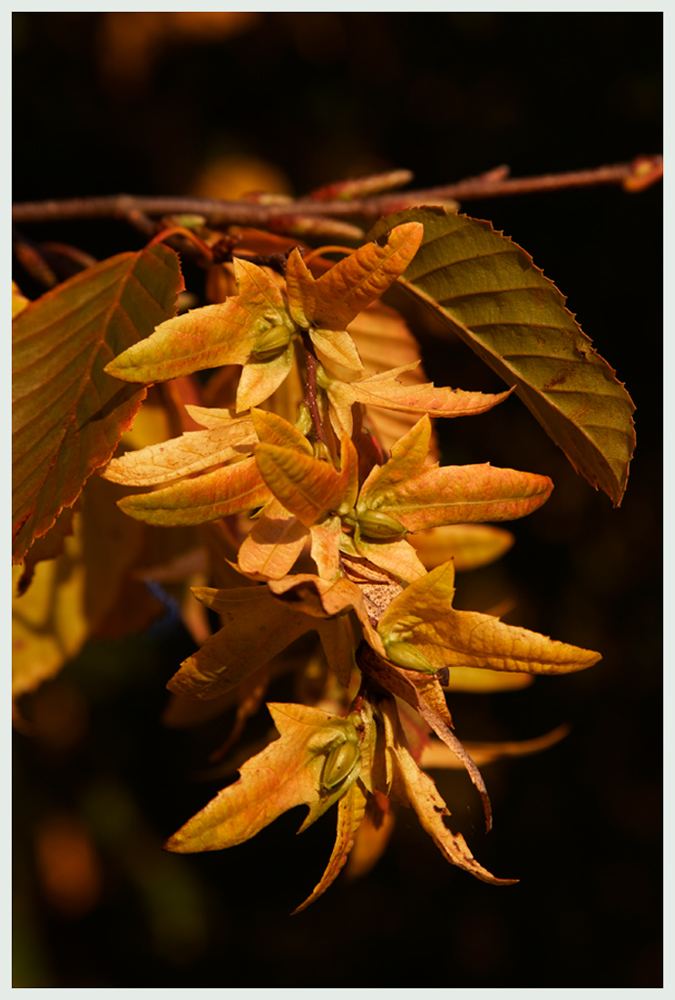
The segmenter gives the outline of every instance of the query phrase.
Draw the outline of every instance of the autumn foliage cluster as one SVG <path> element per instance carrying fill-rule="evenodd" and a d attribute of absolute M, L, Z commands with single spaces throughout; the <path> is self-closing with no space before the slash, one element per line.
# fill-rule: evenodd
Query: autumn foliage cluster
<path fill-rule="evenodd" d="M 480 794 L 489 828 L 489 798 L 477 764 L 507 750 L 464 747 L 455 734 L 447 696 L 454 690 L 478 692 L 523 687 L 533 675 L 578 671 L 596 663 L 600 655 L 504 622 L 494 615 L 454 609 L 455 574 L 501 557 L 514 539 L 499 523 L 527 516 L 547 501 L 554 484 L 544 475 L 483 465 L 440 465 L 434 422 L 486 413 L 515 391 L 588 482 L 620 503 L 634 444 L 630 397 L 566 308 L 564 298 L 521 248 L 489 226 L 449 208 L 412 206 L 382 218 L 357 246 L 315 247 L 298 238 L 238 227 L 220 228 L 199 217 L 172 218 L 145 249 L 92 264 L 30 303 L 14 290 L 14 424 L 15 694 L 17 698 L 54 674 L 86 639 L 142 630 L 159 613 L 157 598 L 144 584 L 151 580 L 174 593 L 198 648 L 170 679 L 170 715 L 193 720 L 235 704 L 235 722 L 221 753 L 239 741 L 249 718 L 261 709 L 270 678 L 295 670 L 299 702 L 267 704 L 278 735 L 240 767 L 240 776 L 167 841 L 168 850 L 190 852 L 229 848 L 253 836 L 287 809 L 307 806 L 302 831 L 336 803 L 338 835 L 325 872 L 299 910 L 325 892 L 349 857 L 355 870 L 365 871 L 384 850 L 398 807 L 411 807 L 446 859 L 490 884 L 508 884 L 482 867 L 448 823 L 449 810 L 424 766 L 465 767 Z M 505 392 L 489 394 L 436 385 L 422 371 L 418 348 L 401 313 L 406 301 L 429 311 L 505 379 Z M 181 239 L 181 252 L 202 255 L 207 305 L 186 309 L 179 257 L 165 241 Z M 526 753 L 559 737 L 555 732 L 521 748 Z M 397 290 L 396 309 L 382 300 Z"/>

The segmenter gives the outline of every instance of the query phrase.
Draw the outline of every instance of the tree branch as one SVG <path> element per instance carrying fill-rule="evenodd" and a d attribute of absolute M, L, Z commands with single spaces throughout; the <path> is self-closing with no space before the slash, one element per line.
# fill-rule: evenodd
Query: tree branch
<path fill-rule="evenodd" d="M 444 186 L 408 192 L 390 193 L 373 197 L 329 201 L 305 198 L 299 200 L 267 203 L 244 201 L 224 201 L 206 198 L 154 197 L 122 195 L 22 203 L 13 206 L 13 220 L 18 223 L 110 218 L 126 220 L 165 215 L 195 214 L 204 216 L 211 225 L 271 226 L 276 231 L 282 231 L 300 216 L 344 217 L 353 216 L 370 220 L 409 207 L 452 202 L 591 186 L 622 184 L 627 191 L 638 191 L 654 182 L 662 175 L 662 156 L 643 157 L 630 162 L 584 170 L 525 178 L 511 178 L 504 176 L 506 168 L 499 168 L 480 176 Z"/>

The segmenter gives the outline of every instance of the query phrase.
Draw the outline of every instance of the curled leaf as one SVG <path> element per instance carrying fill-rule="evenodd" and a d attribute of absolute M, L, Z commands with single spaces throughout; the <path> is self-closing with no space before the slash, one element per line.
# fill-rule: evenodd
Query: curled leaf
<path fill-rule="evenodd" d="M 404 804 L 413 806 L 424 829 L 428 832 L 447 860 L 486 882 L 497 885 L 512 884 L 518 880 L 497 878 L 476 861 L 461 834 L 453 834 L 443 821 L 450 814 L 432 779 L 419 768 L 410 752 L 393 703 L 384 701 L 381 706 L 382 713 L 392 732 L 389 744 L 397 781 L 398 796 L 403 799 Z"/>
<path fill-rule="evenodd" d="M 349 854 L 354 844 L 355 835 L 365 814 L 366 796 L 357 783 L 353 783 L 339 801 L 336 841 L 326 869 L 320 881 L 307 899 L 294 910 L 293 915 L 305 909 L 328 889 L 335 879 L 346 862 Z"/>
<path fill-rule="evenodd" d="M 299 327 L 342 331 L 370 303 L 381 296 L 404 271 L 414 256 L 422 238 L 423 230 L 421 224 L 413 222 L 392 229 L 385 246 L 369 242 L 338 263 L 318 279 L 314 278 L 297 251 L 293 251 L 289 257 L 287 269 L 287 282 L 291 315 Z"/>

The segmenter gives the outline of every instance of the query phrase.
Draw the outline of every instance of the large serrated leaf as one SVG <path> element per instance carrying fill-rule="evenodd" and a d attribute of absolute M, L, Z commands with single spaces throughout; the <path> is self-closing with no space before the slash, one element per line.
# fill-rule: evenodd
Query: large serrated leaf
<path fill-rule="evenodd" d="M 398 284 L 429 307 L 511 386 L 515 385 L 517 393 L 574 466 L 593 486 L 602 488 L 618 505 L 624 493 L 635 442 L 632 400 L 610 366 L 597 353 L 565 304 L 565 298 L 522 248 L 484 222 L 434 208 L 409 209 L 380 220 L 367 238 L 377 238 L 393 227 L 412 220 L 424 223 L 423 243 Z"/>
<path fill-rule="evenodd" d="M 120 254 L 84 271 L 31 303 L 13 322 L 13 560 L 19 563 L 32 543 L 50 528 L 62 508 L 73 505 L 90 473 L 109 460 L 121 436 L 130 425 L 145 394 L 145 389 L 122 384 L 102 371 L 107 363 L 117 354 L 151 333 L 154 327 L 174 314 L 176 297 L 183 285 L 178 259 L 174 252 L 160 243 L 136 253 Z"/>

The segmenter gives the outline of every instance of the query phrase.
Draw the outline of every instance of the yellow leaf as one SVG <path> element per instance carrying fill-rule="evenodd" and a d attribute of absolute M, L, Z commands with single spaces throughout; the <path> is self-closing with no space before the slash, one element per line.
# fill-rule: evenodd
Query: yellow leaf
<path fill-rule="evenodd" d="M 185 853 L 224 849 L 248 840 L 287 810 L 303 804 L 310 807 L 309 818 L 317 819 L 347 789 L 342 781 L 334 792 L 322 786 L 322 777 L 330 752 L 346 742 L 357 739 L 353 721 L 314 708 L 290 704 L 267 704 L 280 736 L 241 767 L 239 780 L 219 793 L 210 803 L 179 830 L 165 845 L 168 850 Z"/>
<path fill-rule="evenodd" d="M 522 628 L 504 624 L 496 617 L 475 612 L 456 611 L 451 604 L 454 593 L 454 569 L 451 561 L 438 567 L 422 578 L 410 584 L 405 591 L 391 602 L 378 624 L 378 631 L 386 644 L 391 641 L 405 641 L 415 645 L 430 662 L 438 667 L 467 666 L 539 674 L 567 673 L 587 668 L 602 659 L 599 653 L 560 642 Z"/>
<path fill-rule="evenodd" d="M 540 752 L 563 739 L 570 731 L 570 727 L 564 724 L 542 736 L 528 740 L 496 742 L 492 743 L 466 743 L 464 747 L 478 765 L 484 765 L 505 757 L 524 756 Z M 424 768 L 463 769 L 464 765 L 448 746 L 439 740 L 432 739 L 423 750 L 419 763 Z"/>
<path fill-rule="evenodd" d="M 368 799 L 363 820 L 355 834 L 353 846 L 349 856 L 345 872 L 347 879 L 362 877 L 371 870 L 383 854 L 388 844 L 395 825 L 395 817 L 386 796 L 380 795 L 377 800 L 373 797 Z M 382 803 L 386 804 L 386 808 L 382 808 Z"/>
<path fill-rule="evenodd" d="M 407 434 L 392 447 L 391 458 L 385 465 L 373 467 L 361 489 L 356 510 L 374 509 L 380 506 L 380 499 L 400 484 L 416 476 L 423 470 L 425 461 L 428 455 L 431 438 L 431 423 L 427 415 L 414 425 Z"/>
<path fill-rule="evenodd" d="M 363 366 L 357 350 L 351 337 L 346 331 L 324 330 L 311 329 L 310 336 L 318 359 L 327 371 L 334 377 L 346 382 L 359 377 L 363 372 Z"/>
<path fill-rule="evenodd" d="M 306 900 L 294 910 L 293 915 L 305 909 L 325 892 L 333 882 L 346 862 L 353 845 L 356 832 L 359 827 L 364 816 L 366 803 L 366 796 L 359 786 L 358 782 L 354 782 L 339 801 L 336 841 L 326 869 L 320 881 Z"/>
<path fill-rule="evenodd" d="M 391 727 L 393 737 L 390 751 L 397 781 L 395 785 L 405 804 L 413 807 L 423 827 L 430 835 L 446 859 L 451 863 L 469 872 L 483 881 L 497 885 L 512 884 L 518 880 L 497 878 L 476 861 L 461 834 L 453 834 L 443 821 L 450 814 L 432 779 L 419 768 L 411 754 L 396 711 L 394 703 L 384 701 L 380 707 L 383 715 Z"/>
<path fill-rule="evenodd" d="M 415 550 L 405 538 L 394 542 L 365 540 L 362 536 L 356 545 L 356 551 L 358 555 L 368 560 L 404 582 L 409 583 L 425 575 L 426 571 Z"/>
<path fill-rule="evenodd" d="M 265 509 L 264 513 L 254 524 L 253 528 L 240 547 L 238 555 L 238 566 L 243 573 L 266 579 L 281 579 L 288 574 L 301 553 L 310 534 L 309 530 L 295 517 L 289 514 L 277 500 L 273 499 Z"/>
<path fill-rule="evenodd" d="M 234 263 L 239 294 L 219 303 L 192 310 L 159 324 L 152 335 L 125 351 L 105 368 L 107 373 L 125 381 L 146 383 L 160 381 L 223 365 L 246 364 L 259 338 L 265 331 L 280 325 L 287 325 L 291 331 L 294 327 L 287 313 L 284 299 L 273 278 L 262 268 L 236 257 Z"/>
<path fill-rule="evenodd" d="M 308 615 L 292 610 L 277 601 L 266 587 L 245 587 L 229 589 L 194 588 L 193 592 L 196 598 L 222 616 L 223 626 L 198 651 L 183 662 L 179 671 L 172 677 L 167 686 L 172 692 L 204 699 L 211 699 L 235 687 L 245 678 L 263 666 L 300 636 L 314 628 L 312 620 Z"/>
<path fill-rule="evenodd" d="M 293 367 L 295 353 L 293 343 L 289 343 L 288 347 L 279 355 L 269 360 L 247 363 L 243 368 L 237 390 L 236 399 L 236 411 L 240 413 L 265 401 L 275 392 L 284 381 Z"/>
<path fill-rule="evenodd" d="M 121 457 L 111 461 L 102 476 L 106 479 L 130 486 L 152 485 L 171 481 L 228 461 L 237 456 L 251 452 L 258 439 L 251 420 L 246 417 L 220 421 L 215 428 L 201 431 L 187 431 L 181 437 L 148 446 L 137 451 L 129 451 Z"/>
<path fill-rule="evenodd" d="M 27 592 L 13 600 L 12 619 L 12 693 L 15 698 L 34 689 L 43 681 L 55 675 L 67 661 L 79 651 L 88 634 L 88 622 L 85 610 L 85 568 L 82 550 L 81 517 L 75 515 L 76 534 L 63 539 L 64 552 L 57 558 L 44 560 L 35 565 L 33 578 Z M 17 583 L 23 568 L 18 565 L 13 568 L 13 587 Z"/>
<path fill-rule="evenodd" d="M 17 284 L 12 280 L 12 320 L 30 304 L 30 300 L 23 296 Z"/>
<path fill-rule="evenodd" d="M 462 691 L 476 693 L 488 693 L 517 690 L 530 686 L 534 681 L 534 675 L 526 673 L 507 672 L 471 667 L 453 666 L 450 672 L 449 681 L 443 686 L 450 691 Z"/>
<path fill-rule="evenodd" d="M 315 525 L 311 528 L 311 556 L 317 567 L 319 576 L 327 580 L 335 580 L 340 570 L 339 560 L 340 554 L 340 547 L 341 525 L 340 518 L 336 516 L 328 519 L 319 524 Z"/>
<path fill-rule="evenodd" d="M 473 569 L 487 564 L 499 558 L 511 548 L 515 540 L 511 533 L 503 529 L 484 524 L 459 524 L 440 526 L 410 535 L 409 540 L 416 550 L 424 566 L 429 570 L 452 559 L 456 571 Z"/>

